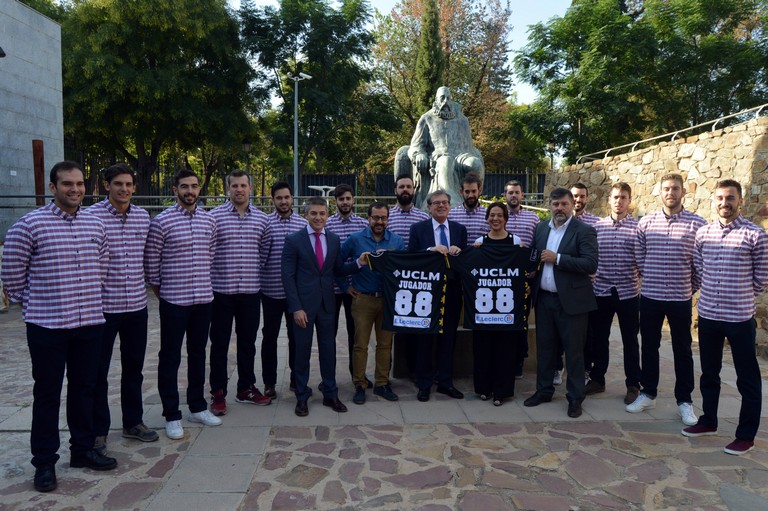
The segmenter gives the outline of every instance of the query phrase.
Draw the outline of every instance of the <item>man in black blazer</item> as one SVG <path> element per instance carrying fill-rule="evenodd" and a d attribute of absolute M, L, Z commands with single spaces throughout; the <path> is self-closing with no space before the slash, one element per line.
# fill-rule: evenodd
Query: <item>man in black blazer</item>
<path fill-rule="evenodd" d="M 297 404 L 294 412 L 301 417 L 308 415 L 307 401 L 311 394 L 308 384 L 313 333 L 316 328 L 322 382 L 320 388 L 323 393 L 323 404 L 340 413 L 348 411 L 346 407 L 338 398 L 338 391 L 335 378 L 336 362 L 335 339 L 335 298 L 333 284 L 335 275 L 347 275 L 356 272 L 359 266 L 354 262 L 344 264 L 341 258 L 339 237 L 324 228 L 328 217 L 328 203 L 321 197 L 312 197 L 304 204 L 304 213 L 309 226 L 287 236 L 282 254 L 281 275 L 286 294 L 287 305 L 296 325 L 295 334 L 295 371 Z M 361 266 L 367 264 L 364 252 L 357 261 Z"/>
<path fill-rule="evenodd" d="M 438 335 L 413 335 L 411 341 L 416 343 L 416 384 L 418 388 L 417 399 L 423 402 L 428 401 L 433 380 L 432 361 L 432 345 L 437 340 L 437 371 L 435 375 L 437 382 L 437 392 L 444 394 L 456 399 L 463 399 L 463 394 L 453 386 L 453 359 L 455 342 L 461 307 L 461 287 L 458 276 L 449 275 L 446 293 L 443 333 Z M 450 195 L 442 190 L 436 190 L 427 197 L 428 208 L 432 219 L 414 223 L 410 228 L 408 250 L 413 251 L 431 250 L 445 254 L 456 255 L 467 246 L 467 232 L 465 227 L 459 223 L 447 220 L 450 209 Z"/>
<path fill-rule="evenodd" d="M 589 312 L 597 308 L 590 275 L 596 273 L 598 262 L 598 248 L 595 228 L 573 218 L 574 198 L 571 192 L 564 188 L 557 188 L 550 193 L 550 209 L 552 216 L 551 222 L 540 222 L 535 231 L 534 246 L 541 254 L 542 267 L 537 275 L 533 292 L 533 301 L 536 313 L 537 377 L 536 392 L 523 403 L 529 407 L 551 401 L 554 393 L 553 377 L 560 346 L 564 349 L 566 355 L 568 416 L 575 418 L 581 416 L 585 385 L 584 366 L 584 346 L 586 338 Z"/>

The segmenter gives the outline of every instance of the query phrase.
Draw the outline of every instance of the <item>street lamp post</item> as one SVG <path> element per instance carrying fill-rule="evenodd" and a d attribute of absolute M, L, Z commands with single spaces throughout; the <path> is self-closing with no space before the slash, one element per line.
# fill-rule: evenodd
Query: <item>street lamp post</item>
<path fill-rule="evenodd" d="M 298 147 L 298 81 L 312 79 L 310 75 L 300 72 L 295 75 L 288 75 L 288 78 L 294 81 L 294 144 L 293 148 L 294 158 L 294 202 L 297 212 L 299 207 L 298 201 L 299 189 Z"/>
<path fill-rule="evenodd" d="M 251 142 L 247 137 L 242 140 L 242 149 L 245 154 L 246 164 L 246 172 L 248 176 L 249 181 L 251 181 L 250 170 L 250 158 Z M 225 190 L 225 195 L 227 194 L 227 190 Z"/>

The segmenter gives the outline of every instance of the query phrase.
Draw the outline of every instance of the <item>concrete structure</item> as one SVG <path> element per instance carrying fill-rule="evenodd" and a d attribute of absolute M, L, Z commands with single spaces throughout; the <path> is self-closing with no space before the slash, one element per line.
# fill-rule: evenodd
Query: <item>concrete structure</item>
<path fill-rule="evenodd" d="M 521 402 L 535 390 L 535 373 L 530 370 L 516 384 L 516 396 L 497 408 L 470 392 L 471 380 L 458 379 L 455 386 L 466 392 L 466 399 L 456 400 L 435 393 L 428 403 L 419 403 L 411 380 L 394 378 L 391 385 L 401 400 L 392 403 L 373 395 L 361 406 L 350 403 L 354 390 L 347 373 L 346 340 L 339 335 L 337 369 L 340 399 L 348 403 L 349 413 L 339 414 L 322 405 L 320 392 L 309 399 L 309 417 L 295 417 L 287 363 L 287 335 L 284 327 L 279 338 L 278 399 L 266 407 L 231 402 L 221 427 L 209 428 L 183 420 L 185 438 L 176 442 L 166 438 L 157 386 L 157 361 L 159 346 L 158 300 L 149 296 L 149 341 L 144 375 L 145 422 L 160 431 L 160 440 L 149 445 L 120 437 L 120 363 L 112 362 L 109 399 L 113 419 L 107 449 L 120 463 L 115 471 L 102 472 L 69 468 L 68 433 L 62 430 L 61 459 L 57 465 L 59 488 L 45 495 L 33 491 L 29 450 L 32 380 L 24 327 L 17 304 L 0 317 L 0 467 L 0 510 L 262 511 L 267 510 L 370 511 L 585 511 L 697 510 L 752 511 L 768 509 L 768 382 L 763 382 L 762 424 L 753 451 L 742 457 L 729 456 L 721 450 L 733 437 L 740 406 L 730 355 L 724 358 L 719 434 L 697 438 L 683 438 L 675 400 L 671 392 L 660 393 L 655 410 L 637 414 L 625 413 L 621 342 L 617 325 L 611 334 L 611 365 L 606 376 L 607 391 L 584 400 L 584 414 L 577 420 L 567 418 L 564 386 L 558 386 L 552 403 L 526 409 Z M 674 377 L 672 351 L 667 329 L 662 343 L 660 388 L 672 389 Z M 316 388 L 319 381 L 318 358 L 313 355 L 310 386 Z M 236 377 L 233 352 L 229 364 L 230 375 Z M 179 373 L 181 383 L 186 373 L 184 361 Z M 766 374 L 768 362 L 761 359 L 761 371 Z M 698 389 L 694 394 L 694 405 L 701 403 Z M 694 345 L 697 376 L 699 349 Z M 65 428 L 63 405 L 60 423 Z"/>
<path fill-rule="evenodd" d="M 0 191 L 0 195 L 31 195 L 35 194 L 32 147 L 32 141 L 38 139 L 43 141 L 45 150 L 44 160 L 46 171 L 53 164 L 64 159 L 63 140 L 63 120 L 61 30 L 60 25 L 16 0 L 5 0 L 0 3 L 0 44 L 7 56 L 0 59 Z M 0 207 L 0 239 L 4 238 L 6 231 L 14 221 L 31 208 L 5 209 L 10 205 L 30 203 L 34 208 L 34 201 L 0 199 L 4 207 Z"/>

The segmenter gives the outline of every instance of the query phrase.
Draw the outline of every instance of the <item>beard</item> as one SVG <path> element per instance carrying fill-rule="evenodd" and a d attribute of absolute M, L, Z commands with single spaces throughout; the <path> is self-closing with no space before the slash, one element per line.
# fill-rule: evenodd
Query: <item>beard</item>
<path fill-rule="evenodd" d="M 447 101 L 444 105 L 440 106 L 437 102 L 433 106 L 433 113 L 439 117 L 444 120 L 448 120 L 456 118 L 456 111 L 452 107 L 450 101 Z"/>
<path fill-rule="evenodd" d="M 407 206 L 411 204 L 413 200 L 413 196 L 407 193 L 403 193 L 401 194 L 396 196 L 398 204 L 402 206 Z"/>
<path fill-rule="evenodd" d="M 470 209 L 474 209 L 478 204 L 478 199 L 473 197 L 474 198 L 465 198 L 465 205 Z"/>

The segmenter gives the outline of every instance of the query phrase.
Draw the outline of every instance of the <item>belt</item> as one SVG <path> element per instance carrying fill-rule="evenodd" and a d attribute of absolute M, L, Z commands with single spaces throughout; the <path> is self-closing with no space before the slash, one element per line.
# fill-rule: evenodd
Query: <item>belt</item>
<path fill-rule="evenodd" d="M 540 289 L 540 293 L 542 293 L 548 295 L 554 296 L 558 296 L 558 293 L 556 292 L 552 292 L 542 289 Z"/>
<path fill-rule="evenodd" d="M 383 297 L 383 293 L 381 292 L 370 293 L 364 292 L 361 291 L 360 294 L 367 296 L 376 298 L 380 298 Z"/>

